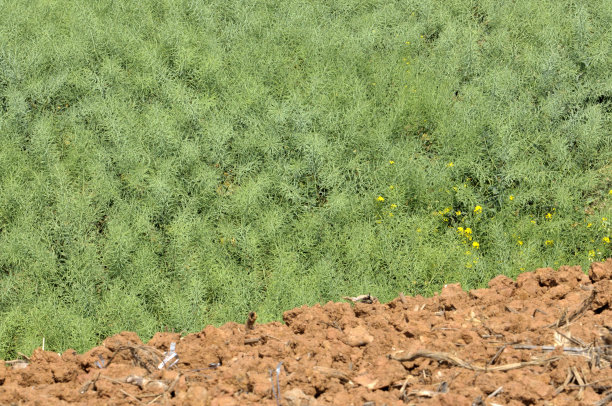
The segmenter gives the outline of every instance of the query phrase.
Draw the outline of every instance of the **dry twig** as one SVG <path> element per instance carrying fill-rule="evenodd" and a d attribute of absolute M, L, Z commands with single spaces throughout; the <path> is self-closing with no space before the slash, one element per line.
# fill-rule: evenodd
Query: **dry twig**
<path fill-rule="evenodd" d="M 403 356 L 388 355 L 388 358 L 402 362 L 411 361 L 418 358 L 428 358 L 447 363 L 464 368 L 476 371 L 486 372 L 489 371 L 506 371 L 531 366 L 543 365 L 560 359 L 560 357 L 553 357 L 541 360 L 532 361 L 493 366 L 482 367 L 471 364 L 451 354 L 447 353 L 435 352 L 422 350 Z"/>

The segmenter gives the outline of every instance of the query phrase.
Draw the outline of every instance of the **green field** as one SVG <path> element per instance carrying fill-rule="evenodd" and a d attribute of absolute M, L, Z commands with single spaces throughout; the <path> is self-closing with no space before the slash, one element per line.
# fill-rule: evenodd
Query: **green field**
<path fill-rule="evenodd" d="M 120 330 L 136 331 L 145 341 L 158 330 L 198 331 L 206 325 L 245 320 L 248 310 L 256 311 L 261 322 L 279 320 L 285 309 L 370 293 L 385 302 L 402 293 L 431 295 L 445 283 L 460 282 L 464 288 L 482 287 L 496 274 L 512 276 L 543 266 L 581 265 L 612 256 L 612 2 L 597 0 L 483 0 L 223 1 L 0 0 L 0 358 L 29 353 L 46 339 L 46 349 L 83 351 Z"/>

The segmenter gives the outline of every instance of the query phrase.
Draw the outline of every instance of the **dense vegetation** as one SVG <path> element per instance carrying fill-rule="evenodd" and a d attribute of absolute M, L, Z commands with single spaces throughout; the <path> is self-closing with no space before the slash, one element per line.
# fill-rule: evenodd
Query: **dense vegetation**
<path fill-rule="evenodd" d="M 289 1 L 42 0 L 38 1 L 0 1 L 0 204 L 0 358 L 10 358 L 41 345 L 60 352 L 70 347 L 82 351 L 119 330 L 136 331 L 145 340 L 158 330 L 197 331 L 207 324 L 244 320 L 249 310 L 257 311 L 260 321 L 279 320 L 284 309 L 370 293 L 387 302 L 399 293 L 431 295 L 447 282 L 460 282 L 464 288 L 479 287 L 496 274 L 515 275 L 538 267 L 588 263 L 610 256 L 612 209 L 612 2 L 555 0 L 395 1 L 391 0 Z"/>

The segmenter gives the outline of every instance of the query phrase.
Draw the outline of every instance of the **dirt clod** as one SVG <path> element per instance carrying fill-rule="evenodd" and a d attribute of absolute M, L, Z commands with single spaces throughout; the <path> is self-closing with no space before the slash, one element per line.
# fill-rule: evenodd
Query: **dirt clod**
<path fill-rule="evenodd" d="M 60 355 L 38 349 L 27 359 L 6 361 L 0 364 L 0 404 L 27 403 L 100 405 L 166 404 L 171 405 L 241 405 L 256 404 L 302 406 L 337 405 L 525 405 L 603 405 L 610 401 L 612 388 L 612 258 L 602 263 L 592 263 L 587 276 L 579 267 L 543 268 L 522 274 L 515 280 L 500 275 L 490 281 L 487 288 L 464 292 L 459 284 L 449 284 L 431 298 L 401 296 L 384 305 L 369 294 L 344 298 L 344 302 L 302 307 L 286 311 L 283 316 L 284 323 L 255 324 L 256 314 L 252 312 L 243 324 L 230 322 L 218 328 L 210 326 L 195 334 L 158 333 L 145 345 L 135 333 L 125 332 L 106 339 L 101 345 L 81 355 L 70 349 Z"/>

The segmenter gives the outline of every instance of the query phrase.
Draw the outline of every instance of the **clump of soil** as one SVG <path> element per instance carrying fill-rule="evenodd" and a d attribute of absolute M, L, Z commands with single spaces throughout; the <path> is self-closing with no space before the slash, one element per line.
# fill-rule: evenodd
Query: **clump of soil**
<path fill-rule="evenodd" d="M 361 406 L 414 404 L 449 405 L 602 405 L 612 402 L 612 258 L 603 263 L 593 263 L 587 276 L 579 267 L 544 268 L 522 274 L 515 280 L 500 275 L 489 282 L 489 288 L 464 292 L 458 284 L 446 285 L 440 294 L 430 298 L 401 296 L 383 305 L 370 295 L 346 298 L 347 302 L 297 308 L 284 312 L 284 323 L 256 324 L 256 314 L 245 315 L 246 324 L 228 323 L 219 328 L 209 326 L 200 332 L 182 337 L 174 333 L 157 333 L 145 346 L 135 333 L 125 332 L 106 339 L 102 345 L 80 355 L 71 349 L 59 354 L 37 349 L 29 359 L 0 362 L 0 404 L 22 403 L 116 405 L 164 404 L 173 405 L 357 405 Z"/>

